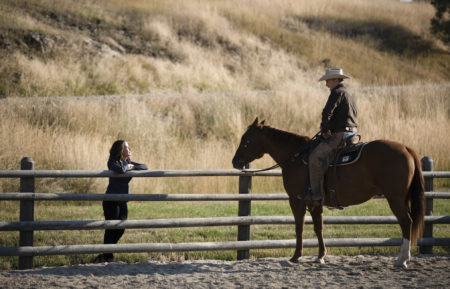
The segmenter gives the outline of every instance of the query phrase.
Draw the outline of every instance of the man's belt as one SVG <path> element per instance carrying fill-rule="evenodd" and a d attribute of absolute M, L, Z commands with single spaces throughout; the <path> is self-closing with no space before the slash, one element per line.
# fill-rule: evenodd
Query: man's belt
<path fill-rule="evenodd" d="M 343 127 L 345 128 L 334 129 L 333 132 L 357 132 L 357 127 Z"/>

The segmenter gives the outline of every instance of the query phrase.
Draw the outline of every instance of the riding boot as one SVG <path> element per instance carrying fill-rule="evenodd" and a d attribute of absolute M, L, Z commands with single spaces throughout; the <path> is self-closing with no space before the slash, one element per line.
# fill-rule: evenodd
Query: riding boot
<path fill-rule="evenodd" d="M 314 191 L 313 189 L 311 196 L 312 205 L 314 206 L 318 206 L 323 205 L 324 197 L 324 196 L 323 177 L 322 176 L 320 183 L 319 189 Z"/>

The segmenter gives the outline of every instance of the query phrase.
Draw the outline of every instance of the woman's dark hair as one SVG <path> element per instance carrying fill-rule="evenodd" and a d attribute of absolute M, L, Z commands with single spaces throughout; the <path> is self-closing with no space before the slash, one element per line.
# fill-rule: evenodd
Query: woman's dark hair
<path fill-rule="evenodd" d="M 110 150 L 110 159 L 119 160 L 120 160 L 124 146 L 125 141 L 123 140 L 116 140 L 113 144 Z"/>

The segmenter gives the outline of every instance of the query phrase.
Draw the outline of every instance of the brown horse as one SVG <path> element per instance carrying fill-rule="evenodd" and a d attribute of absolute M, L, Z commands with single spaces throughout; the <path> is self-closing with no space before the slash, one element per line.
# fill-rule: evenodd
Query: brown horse
<path fill-rule="evenodd" d="M 424 181 L 418 156 L 413 150 L 399 143 L 385 140 L 376 140 L 366 144 L 358 161 L 352 165 L 341 166 L 336 169 L 335 192 L 335 198 L 341 206 L 347 206 L 360 204 L 369 200 L 376 195 L 384 195 L 387 200 L 392 211 L 398 220 L 402 231 L 403 239 L 398 259 L 394 265 L 406 267 L 410 257 L 410 251 L 411 245 L 415 245 L 417 237 L 421 236 L 423 227 L 425 202 L 424 189 Z M 257 117 L 243 135 L 239 146 L 232 161 L 234 168 L 241 169 L 246 165 L 268 153 L 281 168 L 282 172 L 284 187 L 289 197 L 289 203 L 295 219 L 296 239 L 296 249 L 291 261 L 296 263 L 303 252 L 302 236 L 304 225 L 306 209 L 310 209 L 315 231 L 319 244 L 319 250 L 318 261 L 323 263 L 326 250 L 323 238 L 323 213 L 322 206 L 312 207 L 310 202 L 302 201 L 300 197 L 308 190 L 309 173 L 308 168 L 299 157 L 294 157 L 308 146 L 309 137 L 299 135 L 276 129 L 258 122 Z M 330 206 L 335 205 L 327 192 L 323 205 Z M 331 178 L 326 178 L 325 182 L 329 183 Z"/>

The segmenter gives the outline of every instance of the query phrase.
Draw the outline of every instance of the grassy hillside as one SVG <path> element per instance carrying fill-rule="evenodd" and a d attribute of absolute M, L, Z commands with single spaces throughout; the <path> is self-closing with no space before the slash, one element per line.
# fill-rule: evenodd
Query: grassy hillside
<path fill-rule="evenodd" d="M 450 58 L 448 50 L 429 35 L 429 22 L 435 10 L 428 2 L 402 3 L 396 0 L 366 1 L 356 0 L 278 1 L 242 0 L 228 1 L 206 0 L 129 1 L 109 0 L 92 1 L 46 0 L 5 0 L 0 2 L 0 96 L 15 96 L 91 95 L 152 92 L 156 90 L 185 91 L 237 91 L 259 89 L 284 90 L 296 85 L 313 85 L 324 66 L 341 66 L 362 85 L 400 84 L 422 82 L 446 82 L 450 75 Z"/>

